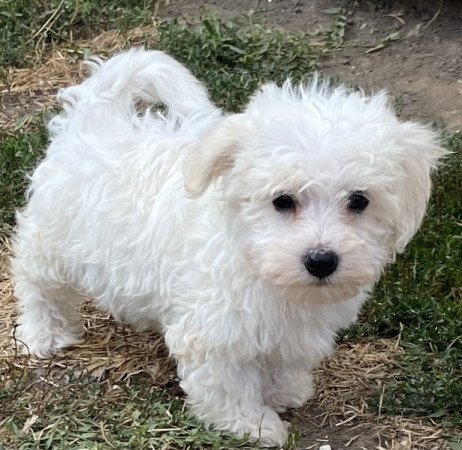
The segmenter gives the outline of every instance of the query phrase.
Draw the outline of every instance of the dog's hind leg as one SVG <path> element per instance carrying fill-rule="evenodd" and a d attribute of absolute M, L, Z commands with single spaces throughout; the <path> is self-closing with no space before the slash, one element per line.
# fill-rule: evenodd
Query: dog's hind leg
<path fill-rule="evenodd" d="M 61 349 L 82 342 L 84 330 L 79 311 L 81 300 L 78 292 L 68 286 L 54 287 L 46 287 L 37 282 L 24 279 L 17 279 L 15 292 L 20 301 L 22 311 L 17 336 L 19 343 L 23 345 L 26 352 L 36 356 L 45 358 L 51 356 Z"/>
<path fill-rule="evenodd" d="M 58 266 L 35 252 L 23 241 L 17 247 L 17 255 L 12 261 L 12 269 L 15 282 L 15 294 L 20 303 L 21 311 L 20 323 L 16 337 L 26 352 L 39 357 L 50 357 L 60 349 L 81 342 L 84 330 L 79 310 L 82 300 L 77 290 L 70 286 L 63 278 L 58 275 L 56 266 Z"/>

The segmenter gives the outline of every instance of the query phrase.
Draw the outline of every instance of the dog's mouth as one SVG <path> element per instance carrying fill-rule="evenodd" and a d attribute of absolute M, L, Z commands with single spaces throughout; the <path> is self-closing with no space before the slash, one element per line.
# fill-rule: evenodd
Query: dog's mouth
<path fill-rule="evenodd" d="M 380 274 L 372 271 L 368 271 L 360 274 L 356 273 L 354 274 L 348 273 L 335 273 L 327 277 L 319 278 L 310 277 L 308 281 L 308 285 L 327 289 L 331 288 L 346 289 L 355 289 L 367 285 L 375 283 L 378 281 Z"/>
<path fill-rule="evenodd" d="M 319 287 L 330 286 L 335 286 L 335 284 L 328 278 L 324 278 L 322 279 L 317 279 L 314 283 L 314 285 Z"/>
<path fill-rule="evenodd" d="M 370 279 L 360 279 L 362 280 L 355 279 L 347 280 L 343 279 L 327 278 L 323 278 L 308 283 L 309 286 L 313 286 L 317 288 L 328 290 L 338 289 L 355 290 L 360 288 L 363 286 L 373 283 Z"/>
<path fill-rule="evenodd" d="M 327 295 L 329 292 L 340 291 L 353 292 L 357 292 L 361 287 L 363 283 L 350 282 L 350 283 L 343 281 L 335 281 L 328 279 L 322 279 L 320 280 L 316 280 L 315 282 L 309 283 L 309 286 L 319 291 L 324 291 Z"/>
<path fill-rule="evenodd" d="M 287 288 L 292 288 L 305 290 L 308 289 L 313 289 L 319 292 L 324 291 L 326 295 L 333 294 L 337 291 L 350 292 L 355 292 L 359 290 L 364 286 L 375 283 L 378 277 L 370 271 L 361 273 L 357 273 L 350 270 L 338 270 L 330 275 L 320 278 L 311 275 L 305 270 L 300 270 L 273 272 L 264 274 L 264 278 L 268 280 L 271 284 Z"/>
<path fill-rule="evenodd" d="M 321 279 L 316 282 L 294 285 L 286 287 L 287 291 L 286 297 L 292 301 L 309 305 L 328 305 L 346 301 L 355 297 L 366 287 L 359 284 L 341 282 L 335 283 L 327 279 Z"/>

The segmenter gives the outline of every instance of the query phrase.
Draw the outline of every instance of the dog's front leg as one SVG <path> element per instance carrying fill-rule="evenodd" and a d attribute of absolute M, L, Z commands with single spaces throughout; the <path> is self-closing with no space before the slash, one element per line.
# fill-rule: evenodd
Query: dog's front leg
<path fill-rule="evenodd" d="M 310 398 L 314 395 L 315 391 L 311 373 L 311 370 L 304 365 L 294 364 L 283 367 L 273 368 L 264 372 L 263 385 L 263 395 L 265 404 L 279 412 L 283 412 L 288 408 L 300 407 Z"/>
<path fill-rule="evenodd" d="M 179 358 L 179 373 L 183 380 L 181 385 L 187 395 L 193 411 L 206 425 L 232 432 L 240 437 L 247 434 L 258 441 L 261 446 L 282 446 L 288 438 L 287 423 L 282 421 L 274 410 L 264 404 L 262 390 L 262 377 L 261 370 L 256 364 L 231 361 L 224 357 L 216 360 L 208 358 L 201 364 L 193 363 L 185 358 Z"/>

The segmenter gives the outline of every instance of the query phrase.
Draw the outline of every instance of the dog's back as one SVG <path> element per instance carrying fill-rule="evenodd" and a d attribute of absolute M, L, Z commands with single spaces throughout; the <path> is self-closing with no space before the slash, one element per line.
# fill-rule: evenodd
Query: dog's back
<path fill-rule="evenodd" d="M 147 309 L 155 307 L 152 302 L 153 294 L 158 290 L 158 278 L 172 276 L 166 268 L 158 266 L 155 258 L 176 245 L 169 237 L 174 236 L 185 209 L 177 207 L 185 200 L 182 167 L 186 149 L 208 125 L 222 114 L 209 100 L 205 90 L 186 68 L 162 52 L 133 50 L 103 63 L 95 60 L 91 64 L 94 74 L 82 84 L 62 90 L 58 96 L 65 110 L 50 122 L 51 142 L 44 159 L 31 177 L 27 207 L 17 215 L 17 233 L 15 239 L 15 256 L 12 264 L 17 296 L 24 310 L 20 334 L 32 353 L 45 357 L 63 347 L 79 341 L 82 331 L 77 311 L 80 291 L 95 298 L 101 306 L 139 326 L 151 326 L 153 314 L 146 314 Z M 140 102 L 152 104 L 163 103 L 166 108 L 166 116 L 141 109 Z M 132 308 L 128 318 L 123 306 L 135 301 L 139 304 L 137 309 Z"/>

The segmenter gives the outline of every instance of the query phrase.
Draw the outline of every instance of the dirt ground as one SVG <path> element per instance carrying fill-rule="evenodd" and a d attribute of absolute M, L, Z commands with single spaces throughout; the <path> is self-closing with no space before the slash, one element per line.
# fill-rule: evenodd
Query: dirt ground
<path fill-rule="evenodd" d="M 321 64 L 321 71 L 364 88 L 374 90 L 386 89 L 395 99 L 397 107 L 401 110 L 403 117 L 411 117 L 430 122 L 440 117 L 451 131 L 462 130 L 462 2 L 458 0 L 358 0 L 347 3 L 348 25 L 344 47 Z M 193 23 L 204 9 L 215 11 L 221 15 L 233 16 L 253 14 L 263 19 L 266 23 L 292 31 L 311 31 L 317 28 L 326 29 L 332 20 L 331 16 L 323 11 L 343 5 L 341 0 L 201 0 L 192 2 L 187 0 L 170 0 L 167 6 L 159 11 L 163 17 L 179 17 Z M 399 39 L 382 50 L 366 54 L 367 50 L 375 46 L 392 33 L 399 33 Z"/>

